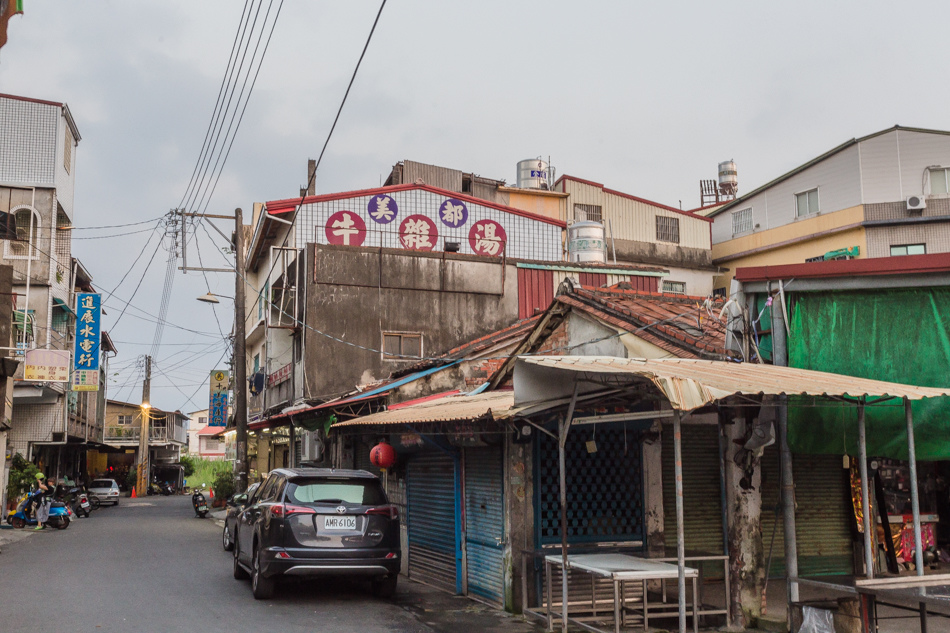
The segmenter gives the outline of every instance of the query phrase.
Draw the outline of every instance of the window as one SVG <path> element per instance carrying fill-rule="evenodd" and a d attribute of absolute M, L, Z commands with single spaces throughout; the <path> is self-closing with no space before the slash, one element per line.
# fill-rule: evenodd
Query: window
<path fill-rule="evenodd" d="M 17 258 L 25 258 L 31 255 L 35 259 L 38 255 L 37 244 L 39 240 L 40 225 L 38 216 L 30 208 L 22 207 L 13 212 L 16 235 L 16 240 L 6 241 L 5 251 L 9 256 Z M 31 225 L 32 223 L 32 253 L 30 253 Z"/>
<path fill-rule="evenodd" d="M 202 438 L 205 443 L 204 450 L 207 452 L 220 452 L 220 443 L 218 439 L 214 438 Z"/>
<path fill-rule="evenodd" d="M 602 209 L 601 205 L 575 204 L 574 207 L 574 219 L 578 221 L 593 221 L 600 222 L 603 220 Z"/>
<path fill-rule="evenodd" d="M 383 332 L 383 358 L 390 360 L 407 360 L 407 357 L 421 357 L 422 353 L 422 335 L 418 333 L 397 333 Z"/>
<path fill-rule="evenodd" d="M 686 295 L 686 286 L 685 282 L 669 281 L 664 280 L 662 286 L 664 294 Z"/>
<path fill-rule="evenodd" d="M 263 319 L 265 314 L 265 307 L 267 306 L 269 293 L 269 282 L 265 282 L 263 290 L 259 295 L 258 306 L 258 319 Z"/>
<path fill-rule="evenodd" d="M 732 231 L 733 235 L 737 235 L 741 233 L 752 231 L 753 227 L 753 223 L 752 208 L 747 208 L 732 213 Z"/>
<path fill-rule="evenodd" d="M 663 216 L 656 216 L 656 237 L 658 241 L 674 243 L 679 243 L 679 222 L 678 218 Z"/>
<path fill-rule="evenodd" d="M 71 268 L 71 238 L 72 228 L 67 217 L 61 213 L 57 216 L 57 229 L 55 235 L 56 240 L 55 255 L 56 262 L 59 270 L 63 272 L 65 278 L 65 272 Z"/>
<path fill-rule="evenodd" d="M 909 245 L 892 245 L 890 248 L 890 256 L 919 255 L 926 254 L 926 244 L 911 244 Z"/>
<path fill-rule="evenodd" d="M 71 168 L 71 158 L 74 141 L 70 128 L 67 125 L 65 129 L 64 150 L 64 167 L 66 172 L 70 174 Z"/>
<path fill-rule="evenodd" d="M 121 426 L 128 426 L 132 425 L 133 421 L 133 415 L 117 415 L 117 424 Z"/>
<path fill-rule="evenodd" d="M 203 426 L 207 424 L 207 417 L 201 416 L 198 420 L 199 424 Z"/>
<path fill-rule="evenodd" d="M 321 479 L 305 479 L 290 481 L 287 486 L 287 502 L 308 504 L 319 503 L 367 505 L 381 505 L 387 503 L 386 497 L 378 480 L 374 479 L 351 479 L 347 480 Z"/>
<path fill-rule="evenodd" d="M 816 188 L 808 191 L 796 194 L 796 217 L 804 217 L 819 212 L 819 202 L 818 189 Z"/>
<path fill-rule="evenodd" d="M 259 372 L 260 368 L 260 354 L 258 353 L 259 354 L 255 354 L 253 361 L 253 373 L 257 374 Z"/>
<path fill-rule="evenodd" d="M 717 298 L 726 298 L 727 294 L 727 288 L 723 287 L 713 289 L 713 296 Z"/>
<path fill-rule="evenodd" d="M 929 170 L 930 178 L 930 194 L 935 195 L 946 194 L 950 193 L 950 168 L 936 168 Z"/>

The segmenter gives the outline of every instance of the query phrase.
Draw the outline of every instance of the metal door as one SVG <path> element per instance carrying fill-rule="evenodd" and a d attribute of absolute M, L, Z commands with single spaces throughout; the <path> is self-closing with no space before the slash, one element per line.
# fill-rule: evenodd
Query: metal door
<path fill-rule="evenodd" d="M 467 589 L 470 594 L 500 605 L 504 599 L 504 559 L 505 537 L 503 483 L 503 452 L 501 447 L 466 448 L 464 458 L 464 484 L 465 502 L 464 509 Z"/>
<path fill-rule="evenodd" d="M 459 567 L 461 556 L 460 530 L 458 518 L 456 459 L 440 450 L 412 456 L 407 463 L 407 522 L 409 549 L 409 574 L 412 578 L 455 593 L 461 593 L 461 581 Z"/>

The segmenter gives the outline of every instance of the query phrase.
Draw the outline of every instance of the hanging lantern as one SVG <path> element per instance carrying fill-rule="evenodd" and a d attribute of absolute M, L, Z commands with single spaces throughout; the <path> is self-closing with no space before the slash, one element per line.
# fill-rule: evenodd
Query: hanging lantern
<path fill-rule="evenodd" d="M 393 466 L 396 460 L 396 456 L 395 451 L 391 445 L 385 442 L 381 442 L 372 448 L 370 452 L 370 460 L 372 464 L 381 469 L 387 469 Z"/>

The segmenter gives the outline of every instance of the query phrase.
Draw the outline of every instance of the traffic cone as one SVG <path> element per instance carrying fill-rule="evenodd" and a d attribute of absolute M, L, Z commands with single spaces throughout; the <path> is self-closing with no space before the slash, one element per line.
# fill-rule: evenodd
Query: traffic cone
<path fill-rule="evenodd" d="M 214 500 L 214 493 L 213 488 L 209 488 L 209 493 L 210 499 Z"/>
<path fill-rule="evenodd" d="M 137 488 L 133 487 L 131 493 L 130 498 L 137 498 L 136 489 Z"/>

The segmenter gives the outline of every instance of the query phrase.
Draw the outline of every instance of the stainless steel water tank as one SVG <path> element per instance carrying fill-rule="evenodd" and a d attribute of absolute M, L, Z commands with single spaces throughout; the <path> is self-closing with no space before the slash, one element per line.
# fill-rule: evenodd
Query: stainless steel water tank
<path fill-rule="evenodd" d="M 579 221 L 568 225 L 568 259 L 572 262 L 593 262 L 606 263 L 606 250 L 605 229 L 603 223 L 591 221 Z"/>
<path fill-rule="evenodd" d="M 518 176 L 517 181 L 518 188 L 545 189 L 548 187 L 548 163 L 538 158 L 532 158 L 523 160 L 518 162 L 517 167 Z"/>

